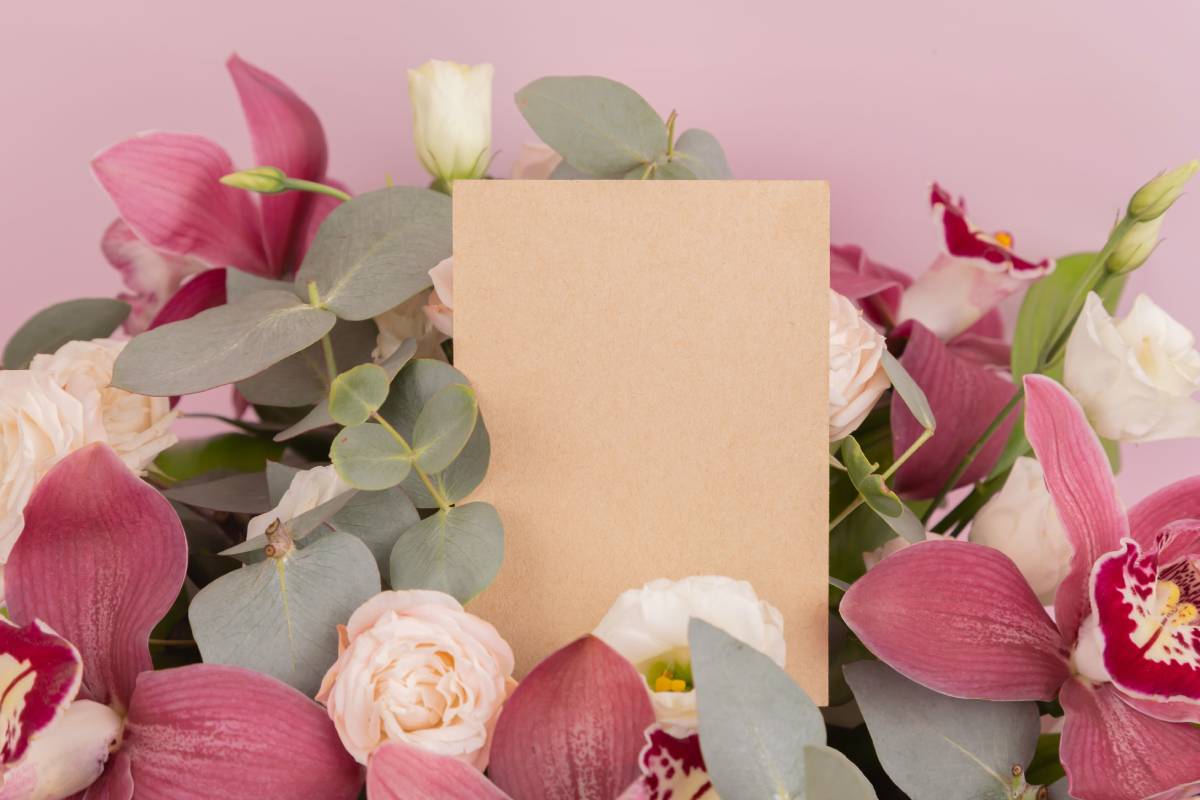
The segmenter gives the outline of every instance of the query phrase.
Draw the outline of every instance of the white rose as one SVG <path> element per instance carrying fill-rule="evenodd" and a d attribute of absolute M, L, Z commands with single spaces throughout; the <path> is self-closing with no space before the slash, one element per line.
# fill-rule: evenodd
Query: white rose
<path fill-rule="evenodd" d="M 638 589 L 623 592 L 595 629 L 594 634 L 631 662 L 646 679 L 658 720 L 685 728 L 697 725 L 695 694 L 691 679 L 691 663 L 688 642 L 688 621 L 694 617 L 709 622 L 765 654 L 782 667 L 786 656 L 782 615 L 776 608 L 759 599 L 749 583 L 719 576 L 694 576 L 677 581 L 655 580 Z"/>
<path fill-rule="evenodd" d="M 886 346 L 883 336 L 871 326 L 854 303 L 830 289 L 829 414 L 829 441 L 836 441 L 852 433 L 863 421 L 880 396 L 889 387 L 889 380 L 882 366 L 882 359 Z"/>
<path fill-rule="evenodd" d="M 1200 435 L 1200 404 L 1191 397 L 1200 387 L 1200 357 L 1192 334 L 1144 295 L 1138 295 L 1130 313 L 1120 321 L 1110 316 L 1095 293 L 1089 295 L 1066 346 L 1063 383 L 1080 403 L 1099 435 L 1128 443 Z"/>
<path fill-rule="evenodd" d="M 462 760 L 483 771 L 488 762 L 492 732 L 504 702 L 515 684 L 511 676 L 515 665 L 512 650 L 491 624 L 466 612 L 454 598 L 434 590 L 384 591 L 362 605 L 339 630 L 339 657 L 324 678 L 316 700 L 324 703 L 345 748 L 361 763 L 366 764 L 371 753 L 389 741 L 398 741 Z"/>
<path fill-rule="evenodd" d="M 275 508 L 250 520 L 247 529 L 247 539 L 262 535 L 275 520 L 286 523 L 334 499 L 352 488 L 337 473 L 332 464 L 313 468 L 297 473 Z"/>
<path fill-rule="evenodd" d="M 408 70 L 408 84 L 414 119 L 414 142 L 420 162 L 437 179 L 448 186 L 455 180 L 482 177 L 487 171 L 491 144 L 492 64 L 469 66 L 447 61 L 431 60 L 415 70 Z"/>
<path fill-rule="evenodd" d="M 82 404 L 85 424 L 89 430 L 102 429 L 105 435 L 97 440 L 107 442 L 130 469 L 140 471 L 147 467 L 156 456 L 178 440 L 170 429 L 178 414 L 170 409 L 170 398 L 144 396 L 111 386 L 114 363 L 127 342 L 110 339 L 99 339 L 90 341 L 72 341 L 62 346 L 53 354 L 36 355 L 30 365 L 30 372 L 48 375 L 61 387 Z"/>
<path fill-rule="evenodd" d="M 23 511 L 38 480 L 63 457 L 88 443 L 104 440 L 104 432 L 98 421 L 88 425 L 81 402 L 67 392 L 48 374 L 23 370 L 0 370 L 0 510 L 0 562 L 6 561 L 23 527 Z"/>
<path fill-rule="evenodd" d="M 1057 588 L 1068 572 L 1073 551 L 1045 485 L 1042 468 L 1034 458 L 1022 457 L 1016 461 L 1002 489 L 983 506 L 973 520 L 969 535 L 970 541 L 995 548 L 1010 557 L 1044 605 L 1052 605 Z"/>

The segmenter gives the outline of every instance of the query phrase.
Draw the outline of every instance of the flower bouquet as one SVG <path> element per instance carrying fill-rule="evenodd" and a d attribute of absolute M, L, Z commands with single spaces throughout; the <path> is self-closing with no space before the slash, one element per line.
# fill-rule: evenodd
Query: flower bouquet
<path fill-rule="evenodd" d="M 100 246 L 126 286 L 116 298 L 71 299 L 33 315 L 6 344 L 0 376 L 0 557 L 7 622 L 0 625 L 0 800 L 77 797 L 98 800 L 187 798 L 724 800 L 943 798 L 1127 800 L 1200 796 L 1200 481 L 1181 480 L 1126 511 L 1113 489 L 1120 444 L 1200 432 L 1200 361 L 1191 334 L 1143 296 L 1123 319 L 1114 316 L 1127 275 L 1150 259 L 1165 215 L 1199 165 L 1193 161 L 1138 189 L 1099 249 L 1055 259 L 1018 256 L 1011 234 L 984 232 L 966 219 L 963 202 L 935 184 L 928 197 L 940 255 L 916 280 L 845 245 L 829 253 L 830 706 L 820 710 L 783 669 L 788 655 L 780 612 L 748 582 L 709 574 L 628 587 L 601 619 L 516 682 L 514 652 L 494 626 L 464 607 L 496 577 L 504 550 L 503 510 L 470 498 L 488 470 L 491 443 L 471 381 L 454 367 L 450 197 L 457 181 L 490 177 L 492 68 L 433 61 L 408 73 L 418 157 L 432 184 L 349 188 L 329 175 L 325 137 L 316 113 L 278 78 L 234 56 L 228 63 L 258 163 L 240 171 L 217 143 L 198 135 L 157 132 L 130 138 L 97 154 L 92 172 L 118 211 Z M 731 173 L 717 138 L 662 116 L 629 87 L 600 77 L 547 77 L 525 86 L 515 100 L 541 143 L 523 148 L 513 179 L 724 179 Z M 180 441 L 173 429 L 192 395 L 227 386 L 231 411 L 210 416 L 207 436 Z M 1011 337 L 998 309 L 1012 295 L 1021 305 Z"/>

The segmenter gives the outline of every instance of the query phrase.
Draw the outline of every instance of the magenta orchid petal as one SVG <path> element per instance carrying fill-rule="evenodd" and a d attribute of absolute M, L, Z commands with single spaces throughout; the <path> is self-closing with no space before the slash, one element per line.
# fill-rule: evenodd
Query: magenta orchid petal
<path fill-rule="evenodd" d="M 1133 506 L 1128 513 L 1130 535 L 1144 547 L 1153 545 L 1160 530 L 1171 522 L 1186 519 L 1200 519 L 1200 475 L 1175 482 L 1155 492 Z"/>
<path fill-rule="evenodd" d="M 78 648 L 84 663 L 83 686 L 87 698 L 124 708 L 127 704 L 138 674 L 152 667 L 147 644 L 150 631 L 174 603 L 186 572 L 186 539 L 178 516 L 164 497 L 130 471 L 106 444 L 91 444 L 69 455 L 42 477 L 25 510 L 25 526 L 14 547 L 5 570 L 6 598 L 11 618 L 22 625 L 38 617 Z"/>
<path fill-rule="evenodd" d="M 311 210 L 305 226 L 303 245 L 303 250 L 299 255 L 299 261 L 307 251 L 316 235 L 322 222 L 344 201 L 328 195 L 313 195 Z M 351 195 L 349 187 L 337 180 L 326 178 L 323 183 Z"/>
<path fill-rule="evenodd" d="M 904 325 L 896 334 L 909 336 L 901 362 L 926 394 L 936 419 L 942 421 L 934 435 L 896 474 L 894 488 L 902 494 L 918 498 L 932 498 L 949 478 L 953 470 L 1016 391 L 1016 387 L 998 372 L 956 355 L 924 325 L 915 322 Z M 957 483 L 961 486 L 984 478 L 1001 454 L 1014 420 L 1011 414 Z M 892 403 L 891 410 L 894 453 L 904 452 L 923 432 L 923 428 L 904 403 Z"/>
<path fill-rule="evenodd" d="M 328 153 L 324 131 L 315 112 L 279 79 L 234 55 L 226 62 L 241 102 L 251 136 L 257 166 L 275 166 L 292 178 L 321 182 L 325 175 Z M 312 209 L 314 196 L 304 191 L 261 197 L 263 233 L 268 260 L 275 274 L 282 274 L 297 266 L 297 249 L 304 245 L 305 221 Z"/>
<path fill-rule="evenodd" d="M 647 686 L 630 663 L 597 638 L 589 635 L 581 638 L 541 661 L 515 690 L 502 711 L 494 733 L 489 772 L 495 784 L 512 796 L 524 800 L 613 800 L 639 776 L 638 757 L 644 743 L 643 731 L 655 721 Z"/>
<path fill-rule="evenodd" d="M 0 711 L 0 775 L 6 766 L 14 764 L 25 755 L 33 737 L 46 729 L 61 716 L 81 687 L 82 661 L 77 649 L 39 620 L 35 619 L 22 628 L 0 619 Z"/>
<path fill-rule="evenodd" d="M 869 259 L 862 248 L 856 245 L 833 245 L 830 249 L 830 274 L 831 288 L 846 297 L 857 302 L 869 319 L 878 324 L 890 326 L 896 320 L 903 292 L 912 282 L 912 278 L 905 273 Z"/>
<path fill-rule="evenodd" d="M 177 255 L 192 255 L 214 266 L 232 266 L 255 274 L 273 274 L 268 269 L 257 212 L 246 192 L 219 184 L 220 177 L 235 170 L 227 153 L 211 140 L 191 134 L 156 132 L 125 140 L 101 152 L 92 162 L 92 172 L 113 201 L 123 219 L 140 239 L 157 249 Z"/>
<path fill-rule="evenodd" d="M 227 270 L 223 268 L 205 270 L 185 283 L 178 290 L 153 318 L 148 327 L 152 329 L 169 323 L 188 319 L 203 311 L 225 304 L 227 299 L 226 278 Z"/>
<path fill-rule="evenodd" d="M 1068 675 L 1066 647 L 1026 580 L 1008 557 L 993 548 L 959 541 L 928 541 L 909 546 L 883 560 L 852 585 L 839 604 L 842 618 L 872 652 L 907 677 L 929 688 L 954 697 L 997 700 L 1052 700 Z"/>
<path fill-rule="evenodd" d="M 122 752 L 129 757 L 138 798 L 182 800 L 289 798 L 311 797 L 326 800 L 354 800 L 362 785 L 361 769 L 340 744 L 333 724 L 319 704 L 274 678 L 253 671 L 224 665 L 202 664 L 140 674 L 130 706 Z"/>
<path fill-rule="evenodd" d="M 1060 747 L 1060 757 L 1069 778 L 1071 796 L 1080 800 L 1138 800 L 1196 780 L 1200 773 L 1200 728 L 1159 721 L 1140 713 L 1121 701 L 1116 690 L 1108 684 L 1091 686 L 1072 679 L 1063 688 L 1060 699 L 1066 715 Z"/>
<path fill-rule="evenodd" d="M 1128 520 L 1118 498 L 1109 463 L 1101 445 L 1079 405 L 1064 388 L 1050 378 L 1033 375 L 1025 377 L 1026 403 L 1025 426 L 1028 439 L 1043 468 L 1047 488 L 1052 496 L 1061 522 L 1074 551 L 1070 571 L 1060 585 L 1055 598 L 1055 617 L 1066 641 L 1073 641 L 1084 618 L 1090 610 L 1088 582 L 1092 567 L 1100 556 L 1121 547 L 1120 540 L 1128 534 Z"/>
<path fill-rule="evenodd" d="M 1155 700 L 1132 697 L 1126 694 L 1120 694 L 1120 699 L 1137 711 L 1153 718 L 1167 722 L 1176 722 L 1200 724 L 1200 704 L 1190 701 L 1176 701 L 1164 702 Z"/>
<path fill-rule="evenodd" d="M 989 337 L 967 332 L 956 337 L 948 343 L 948 348 L 953 355 L 965 361 L 999 370 L 1007 370 L 1011 360 L 1011 345 L 1002 339 Z"/>
<path fill-rule="evenodd" d="M 131 312 L 122 327 L 132 336 L 144 331 L 161 308 L 175 293 L 184 279 L 205 269 L 204 263 L 192 257 L 175 255 L 157 250 L 141 240 L 123 220 L 117 218 L 106 230 L 102 238 L 101 249 L 106 259 L 120 274 L 127 291 L 119 294 L 117 298 L 131 304 Z"/>
<path fill-rule="evenodd" d="M 679 737 L 659 723 L 645 730 L 646 743 L 639 756 L 639 763 L 643 774 L 642 783 L 645 789 L 644 797 L 648 800 L 698 800 L 715 797 L 715 791 L 709 778 L 701 750 L 699 732 L 690 731 Z"/>
<path fill-rule="evenodd" d="M 367 800 L 411 800 L 415 798 L 453 798 L 457 800 L 509 800 L 508 796 L 483 776 L 479 770 L 456 758 L 436 754 L 402 742 L 392 742 L 381 747 L 371 756 L 367 772 Z"/>

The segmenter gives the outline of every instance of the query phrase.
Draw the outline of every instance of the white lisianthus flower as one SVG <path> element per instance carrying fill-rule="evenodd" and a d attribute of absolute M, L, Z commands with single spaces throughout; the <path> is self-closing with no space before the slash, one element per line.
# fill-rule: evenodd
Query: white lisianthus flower
<path fill-rule="evenodd" d="M 81 403 L 86 427 L 90 430 L 102 429 L 104 435 L 91 441 L 106 441 L 130 469 L 141 472 L 164 450 L 178 441 L 170 429 L 178 414 L 170 409 L 170 398 L 145 396 L 111 386 L 114 364 L 127 342 L 111 339 L 99 339 L 89 341 L 72 341 L 62 346 L 55 353 L 36 355 L 30 365 L 30 372 L 48 375 L 62 388 Z"/>
<path fill-rule="evenodd" d="M 1043 471 L 1037 460 L 1022 456 L 1015 463 L 1002 489 L 983 506 L 973 520 L 969 536 L 970 541 L 997 549 L 1010 557 L 1044 605 L 1052 605 L 1058 586 L 1069 571 L 1073 551 L 1044 482 Z"/>
<path fill-rule="evenodd" d="M 871 326 L 854 303 L 830 289 L 829 358 L 829 441 L 837 441 L 852 433 L 863 421 L 880 396 L 891 385 L 882 365 L 882 356 L 887 351 L 883 336 Z"/>
<path fill-rule="evenodd" d="M 749 583 L 722 576 L 695 576 L 676 581 L 661 579 L 621 594 L 592 633 L 632 663 L 647 681 L 658 720 L 684 729 L 697 726 L 695 690 L 692 684 L 690 652 L 688 642 L 688 623 L 693 616 L 714 625 L 768 656 L 782 668 L 785 664 L 786 650 L 781 612 L 759 598 Z"/>
<path fill-rule="evenodd" d="M 489 164 L 491 141 L 491 113 L 493 68 L 491 64 L 469 66 L 447 61 L 430 60 L 417 69 L 408 71 L 408 82 L 414 120 L 414 142 L 419 160 L 432 176 L 448 187 L 455 180 L 483 177 Z"/>
<path fill-rule="evenodd" d="M 354 611 L 346 626 L 339 626 L 339 656 L 324 678 L 316 700 L 324 703 L 344 746 L 357 761 L 367 765 L 370 754 L 391 740 L 462 760 L 483 771 L 489 760 L 491 735 L 505 700 L 515 685 L 512 676 L 514 661 L 513 651 L 491 624 L 465 611 L 453 597 L 433 590 L 383 591 Z"/>
<path fill-rule="evenodd" d="M 1193 334 L 1144 295 L 1138 295 L 1129 314 L 1123 320 L 1111 317 L 1096 294 L 1091 293 L 1074 327 L 1066 347 L 1063 383 L 1082 406 L 1096 431 L 1104 437 L 1125 442 L 1141 442 L 1200 435 L 1200 404 L 1191 397 L 1200 387 L 1200 359 Z"/>
<path fill-rule="evenodd" d="M 265 533 L 268 527 L 277 520 L 285 524 L 349 491 L 352 487 L 339 476 L 332 465 L 310 468 L 297 473 L 275 508 L 251 519 L 247 528 L 247 540 Z"/>

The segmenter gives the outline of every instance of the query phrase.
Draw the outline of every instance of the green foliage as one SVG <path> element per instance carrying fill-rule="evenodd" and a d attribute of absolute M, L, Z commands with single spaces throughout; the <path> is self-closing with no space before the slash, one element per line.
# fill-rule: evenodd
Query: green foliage
<path fill-rule="evenodd" d="M 303 350 L 238 383 L 236 388 L 249 402 L 257 406 L 294 407 L 313 405 L 324 401 L 328 396 L 330 380 L 322 343 L 318 341 Z M 329 333 L 335 364 L 341 368 L 346 368 L 369 361 L 376 342 L 377 328 L 372 321 L 351 321 L 339 320 Z"/>
<path fill-rule="evenodd" d="M 396 542 L 390 556 L 389 580 L 394 589 L 433 589 L 447 593 L 466 603 L 485 589 L 498 573 L 503 556 L 504 544 L 503 526 L 495 508 L 486 503 L 475 502 L 439 511 L 404 531 Z"/>
<path fill-rule="evenodd" d="M 43 309 L 24 323 L 10 339 L 3 351 L 3 369 L 26 369 L 35 355 L 54 352 L 67 342 L 108 337 L 124 322 L 130 312 L 130 306 L 122 301 L 106 298 L 86 298 L 62 302 Z"/>
<path fill-rule="evenodd" d="M 381 424 L 368 423 L 344 429 L 334 441 L 330 454 L 331 459 L 339 475 L 348 483 L 358 489 L 371 490 L 384 490 L 401 483 L 409 474 L 413 461 L 412 451 L 392 436 Z"/>
<path fill-rule="evenodd" d="M 868 460 L 852 435 L 842 440 L 841 451 L 842 461 L 846 468 L 848 476 L 868 507 L 873 511 L 898 534 L 911 542 L 923 541 L 925 535 L 924 526 L 912 511 L 887 485 L 882 475 L 876 472 L 879 465 Z"/>
<path fill-rule="evenodd" d="M 186 439 L 181 441 L 159 454 L 154 463 L 155 468 L 167 479 L 173 482 L 192 480 L 207 473 L 222 472 L 258 472 L 264 469 L 267 461 L 277 459 L 282 455 L 283 447 L 263 438 L 237 433 L 228 433 L 206 438 Z"/>
<path fill-rule="evenodd" d="M 378 365 L 367 363 L 356 366 L 340 374 L 334 379 L 330 388 L 328 406 L 330 415 L 334 421 L 344 426 L 355 426 L 363 424 L 383 403 L 387 397 L 390 379 L 386 371 Z"/>
<path fill-rule="evenodd" d="M 895 391 L 901 398 L 915 419 L 927 430 L 934 430 L 937 422 L 924 392 L 898 360 L 889 353 L 885 351 L 882 358 L 882 364 Z"/>
<path fill-rule="evenodd" d="M 467 385 L 455 383 L 440 388 L 425 404 L 415 421 L 412 444 L 417 465 L 428 473 L 439 473 L 446 469 L 460 454 L 472 435 L 476 424 L 478 407 L 474 391 Z"/>

